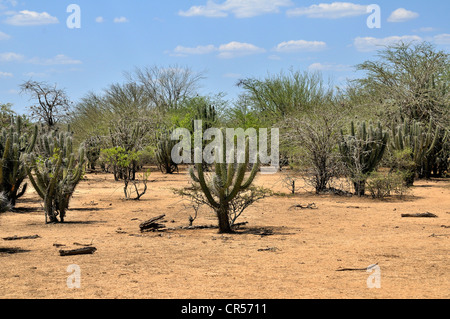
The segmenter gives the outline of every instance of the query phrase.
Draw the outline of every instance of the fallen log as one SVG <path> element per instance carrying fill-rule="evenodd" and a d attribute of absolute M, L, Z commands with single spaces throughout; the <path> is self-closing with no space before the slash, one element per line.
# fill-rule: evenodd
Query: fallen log
<path fill-rule="evenodd" d="M 94 247 L 86 247 L 84 248 L 72 250 L 59 250 L 60 256 L 69 256 L 78 255 L 89 254 L 93 254 L 97 249 Z"/>
<path fill-rule="evenodd" d="M 78 246 L 89 247 L 93 245 L 93 239 L 90 244 L 84 244 L 76 242 L 73 243 L 73 245 Z"/>
<path fill-rule="evenodd" d="M 379 263 L 375 264 L 365 268 L 346 268 L 335 270 L 339 272 L 348 271 L 366 271 L 371 269 L 379 265 L 377 264 Z"/>
<path fill-rule="evenodd" d="M 217 229 L 220 227 L 216 225 L 193 225 L 191 226 L 181 226 L 168 228 L 166 229 L 172 231 L 177 230 L 192 230 L 211 229 Z M 244 226 L 248 224 L 248 222 L 240 222 L 242 223 L 237 223 L 232 225 L 231 227 L 234 228 L 238 228 L 242 226 Z"/>
<path fill-rule="evenodd" d="M 16 235 L 12 237 L 7 237 L 2 239 L 8 241 L 18 240 L 33 239 L 37 239 L 41 237 L 39 235 L 25 236 L 19 237 Z"/>
<path fill-rule="evenodd" d="M 437 218 L 438 216 L 434 214 L 427 212 L 426 213 L 410 214 L 402 214 L 401 216 L 404 218 L 410 217 L 413 218 Z"/>
<path fill-rule="evenodd" d="M 294 208 L 297 209 L 318 209 L 318 208 L 315 203 L 311 203 L 306 205 L 304 205 L 298 204 L 300 205 L 295 205 L 290 207 L 289 210 L 294 209 Z"/>
<path fill-rule="evenodd" d="M 144 222 L 139 225 L 140 229 L 141 232 L 146 231 L 152 231 L 157 230 L 163 228 L 165 228 L 165 225 L 163 224 L 158 223 L 158 221 L 162 220 L 165 216 L 165 214 L 162 215 L 158 216 L 157 216 L 148 220 Z"/>

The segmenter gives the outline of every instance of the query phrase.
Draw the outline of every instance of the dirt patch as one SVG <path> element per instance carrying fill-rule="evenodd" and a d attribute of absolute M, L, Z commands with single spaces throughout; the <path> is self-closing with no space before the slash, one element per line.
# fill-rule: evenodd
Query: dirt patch
<path fill-rule="evenodd" d="M 189 186 L 189 178 L 186 171 L 167 177 L 153 169 L 151 186 L 142 201 L 125 201 L 122 197 L 122 184 L 114 181 L 110 174 L 89 174 L 76 191 L 64 224 L 45 225 L 41 202 L 32 188 L 18 204 L 17 211 L 0 215 L 0 238 L 16 236 L 39 235 L 39 239 L 8 242 L 0 239 L 0 298 L 207 298 L 266 299 L 340 298 L 450 298 L 449 229 L 441 226 L 450 224 L 450 183 L 444 180 L 434 181 L 418 181 L 406 200 L 396 199 L 377 201 L 367 198 L 345 197 L 330 195 L 317 196 L 304 192 L 294 196 L 277 196 L 265 199 L 249 208 L 237 222 L 248 222 L 233 235 L 219 235 L 216 229 L 183 229 L 192 213 L 181 199 L 172 193 L 171 189 Z M 336 270 L 350 268 L 361 269 L 377 263 L 381 271 L 381 289 L 371 289 L 367 287 L 368 272 L 336 272 Z M 140 233 L 140 223 L 165 213 L 165 224 L 173 230 L 158 232 Z M 276 192 L 289 194 L 282 186 L 282 175 L 259 175 L 255 184 L 271 188 Z M 59 249 L 75 248 L 73 243 L 90 243 L 97 249 L 92 255 L 60 256 Z M 75 264 L 81 269 L 81 289 L 67 288 L 68 267 Z M 215 217 L 209 209 L 202 209 L 193 225 L 211 225 L 216 223 Z M 402 214 L 426 213 L 436 214 L 439 218 L 401 218 Z M 307 205 L 314 202 L 316 209 L 289 209 L 296 205 Z"/>

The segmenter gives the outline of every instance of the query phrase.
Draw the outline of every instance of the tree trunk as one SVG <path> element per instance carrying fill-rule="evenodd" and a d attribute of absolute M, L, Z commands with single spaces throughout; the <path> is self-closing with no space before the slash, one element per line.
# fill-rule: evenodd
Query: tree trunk
<path fill-rule="evenodd" d="M 230 223 L 228 214 L 229 210 L 229 208 L 228 204 L 222 204 L 216 211 L 218 219 L 219 227 L 219 233 L 224 234 L 228 234 L 233 233 Z"/>
<path fill-rule="evenodd" d="M 405 172 L 405 182 L 407 187 L 412 187 L 414 183 L 415 179 L 415 170 L 413 170 Z"/>
<path fill-rule="evenodd" d="M 365 180 L 363 181 L 354 182 L 355 194 L 356 195 L 361 197 L 365 195 L 365 185 L 366 181 Z"/>

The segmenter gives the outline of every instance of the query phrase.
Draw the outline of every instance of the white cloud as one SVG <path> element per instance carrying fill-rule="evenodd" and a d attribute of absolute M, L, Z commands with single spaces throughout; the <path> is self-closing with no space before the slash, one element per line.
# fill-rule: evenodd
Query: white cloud
<path fill-rule="evenodd" d="M 193 47 L 193 48 L 181 46 L 177 46 L 174 50 L 175 55 L 195 55 L 208 54 L 218 50 L 217 49 L 214 45 L 207 45 L 205 46 L 201 46 Z"/>
<path fill-rule="evenodd" d="M 281 57 L 277 55 L 270 55 L 268 58 L 268 59 L 276 61 L 281 60 Z"/>
<path fill-rule="evenodd" d="M 422 38 L 414 35 L 415 36 L 393 36 L 384 38 L 362 37 L 357 37 L 354 41 L 354 45 L 357 50 L 361 52 L 369 52 L 378 50 L 384 47 L 402 42 L 409 43 L 409 42 L 422 41 Z"/>
<path fill-rule="evenodd" d="M 24 55 L 12 52 L 7 52 L 3 53 L 0 53 L 0 62 L 20 62 L 32 64 L 49 66 L 50 65 L 75 65 L 82 64 L 82 61 L 73 59 L 62 54 L 56 55 L 55 57 L 46 59 L 37 57 L 32 58 L 28 59 Z"/>
<path fill-rule="evenodd" d="M 18 13 L 14 13 L 4 21 L 7 24 L 17 26 L 30 26 L 43 25 L 54 24 L 59 23 L 58 19 L 45 12 L 40 13 L 32 11 L 25 10 Z"/>
<path fill-rule="evenodd" d="M 82 64 L 81 60 L 76 60 L 66 56 L 62 54 L 58 55 L 55 56 L 55 57 L 47 59 L 37 58 L 36 57 L 29 60 L 27 61 L 30 63 L 40 65 L 69 65 Z"/>
<path fill-rule="evenodd" d="M 14 62 L 23 61 L 25 57 L 22 55 L 17 53 L 11 52 L 7 52 L 5 53 L 0 53 L 0 62 Z"/>
<path fill-rule="evenodd" d="M 419 14 L 415 12 L 407 10 L 403 8 L 398 8 L 400 9 L 395 10 L 390 16 L 387 21 L 390 22 L 405 22 L 415 18 L 419 17 Z"/>
<path fill-rule="evenodd" d="M 341 64 L 323 63 L 313 63 L 307 68 L 311 71 L 332 71 L 341 72 L 348 71 L 352 70 L 351 66 Z"/>
<path fill-rule="evenodd" d="M 0 31 L 0 40 L 6 40 L 10 39 L 10 36 L 9 35 L 5 33 Z"/>
<path fill-rule="evenodd" d="M 297 16 L 305 16 L 309 18 L 313 18 L 336 19 L 341 18 L 358 16 L 367 14 L 367 5 L 362 5 L 346 2 L 334 2 L 330 4 L 326 3 L 315 4 L 308 7 L 304 7 L 291 9 L 287 11 L 287 15 L 292 17 Z"/>
<path fill-rule="evenodd" d="M 235 42 L 231 42 L 227 44 L 220 45 L 218 49 L 219 53 L 217 57 L 226 59 L 245 56 L 263 53 L 267 50 L 258 47 L 252 44 L 247 43 Z"/>
<path fill-rule="evenodd" d="M 424 33 L 427 32 L 431 32 L 436 31 L 436 29 L 432 27 L 423 27 L 418 29 L 412 30 L 415 32 L 420 32 Z"/>
<path fill-rule="evenodd" d="M 8 72 L 1 72 L 0 70 L 0 78 L 14 77 L 13 76 L 13 74 Z"/>
<path fill-rule="evenodd" d="M 434 42 L 439 45 L 450 45 L 450 34 L 442 34 L 434 36 Z"/>
<path fill-rule="evenodd" d="M 114 23 L 126 23 L 130 21 L 125 17 L 116 17 L 118 18 L 114 18 Z"/>
<path fill-rule="evenodd" d="M 322 41 L 314 41 L 296 40 L 292 40 L 290 41 L 282 42 L 273 49 L 277 52 L 287 53 L 304 52 L 315 52 L 325 50 L 327 47 L 326 43 Z"/>
<path fill-rule="evenodd" d="M 214 17 L 212 18 L 226 17 L 230 14 L 234 14 L 235 17 L 240 18 L 248 18 L 260 15 L 272 13 L 279 13 L 280 6 L 281 7 L 293 6 L 292 0 L 227 0 L 221 4 L 211 0 L 208 0 L 206 4 L 207 5 L 193 6 L 186 11 L 179 11 L 179 15 L 187 17 L 197 16 Z"/>
<path fill-rule="evenodd" d="M 103 23 L 105 21 L 103 17 L 100 16 L 98 17 L 94 20 L 98 23 Z"/>
<path fill-rule="evenodd" d="M 249 43 L 231 42 L 227 44 L 223 44 L 218 47 L 211 45 L 192 47 L 177 46 L 170 54 L 174 56 L 200 55 L 209 54 L 217 52 L 219 58 L 232 58 L 262 53 L 266 51 L 265 49 L 261 48 Z"/>

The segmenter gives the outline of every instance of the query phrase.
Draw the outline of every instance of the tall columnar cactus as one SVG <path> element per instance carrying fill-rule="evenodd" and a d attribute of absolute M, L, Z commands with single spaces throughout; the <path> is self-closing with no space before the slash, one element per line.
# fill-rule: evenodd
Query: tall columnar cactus
<path fill-rule="evenodd" d="M 84 143 L 85 145 L 86 152 L 86 156 L 88 161 L 88 165 L 91 170 L 95 170 L 95 166 L 100 157 L 102 142 L 102 140 L 100 136 L 95 136 L 95 135 L 87 138 Z"/>
<path fill-rule="evenodd" d="M 72 196 L 83 175 L 83 170 L 85 162 L 85 154 L 84 145 L 81 146 L 77 155 L 73 153 L 72 144 L 72 137 L 70 133 L 59 133 L 53 132 L 53 133 L 40 136 L 38 143 L 39 147 L 39 157 L 32 153 L 28 157 L 27 174 L 35 190 L 44 201 L 45 219 L 46 223 L 53 223 L 58 222 L 58 214 L 61 222 L 63 222 Z"/>
<path fill-rule="evenodd" d="M 195 134 L 200 134 L 195 132 L 197 130 L 201 130 L 201 132 L 205 132 L 209 129 L 214 127 L 218 120 L 216 109 L 213 105 L 209 105 L 209 104 L 205 102 L 200 104 L 196 107 L 194 116 L 191 122 L 191 128 L 190 128 L 192 139 L 192 143 L 195 143 Z M 203 169 L 208 171 L 209 165 L 205 162 L 203 162 Z M 196 127 L 196 121 L 201 121 L 202 124 L 201 127 Z M 203 147 L 205 147 L 207 141 L 203 141 Z M 194 149 L 192 149 L 192 156 L 194 156 Z"/>
<path fill-rule="evenodd" d="M 220 233 L 232 233 L 229 217 L 231 201 L 241 192 L 247 190 L 253 182 L 256 175 L 259 170 L 259 160 L 253 167 L 248 177 L 246 178 L 246 172 L 249 162 L 249 143 L 247 138 L 245 160 L 243 163 L 226 163 L 226 158 L 225 151 L 221 153 L 223 156 L 221 162 L 218 154 L 214 163 L 215 171 L 208 180 L 205 176 L 202 163 L 196 164 L 197 176 L 193 168 L 190 169 L 190 175 L 193 181 L 199 184 L 201 189 L 210 205 L 216 212 L 218 219 Z"/>
<path fill-rule="evenodd" d="M 196 107 L 194 118 L 191 123 L 191 133 L 193 133 L 195 129 L 195 124 L 193 123 L 197 120 L 201 120 L 203 123 L 203 128 L 202 126 L 203 131 L 205 131 L 213 126 L 217 121 L 217 113 L 215 108 L 213 105 L 209 105 L 206 103 L 202 103 Z"/>
<path fill-rule="evenodd" d="M 367 125 L 365 122 L 359 123 L 357 128 L 352 120 L 351 125 L 350 134 L 346 135 L 341 130 L 341 139 L 339 145 L 340 152 L 344 163 L 345 163 L 349 170 L 351 179 L 354 185 L 355 191 L 355 195 L 362 196 L 365 194 L 365 185 L 369 174 L 375 170 L 382 159 L 387 146 L 389 136 L 387 132 L 384 132 L 380 123 L 375 128 L 371 123 L 367 129 Z"/>
<path fill-rule="evenodd" d="M 171 139 L 171 131 L 166 129 L 162 129 L 159 134 L 156 152 L 156 158 L 161 172 L 167 174 L 171 174 L 178 170 L 178 165 L 173 161 L 172 156 L 172 150 L 178 142 Z"/>
<path fill-rule="evenodd" d="M 27 175 L 24 160 L 24 155 L 31 153 L 35 146 L 38 130 L 37 126 L 35 126 L 31 136 L 24 132 L 22 119 L 19 115 L 16 119 L 12 118 L 9 129 L 3 129 L 3 130 L 0 136 L 0 192 L 3 192 L 10 203 L 12 207 L 14 207 L 18 198 L 19 198 L 25 193 L 27 186 L 26 182 L 20 190 L 20 188 Z"/>
<path fill-rule="evenodd" d="M 426 160 L 427 156 L 431 153 L 435 147 L 439 134 L 438 127 L 434 130 L 431 120 L 427 128 L 421 123 L 414 120 L 410 122 L 408 120 L 404 120 L 402 124 L 392 129 L 392 133 L 390 146 L 393 151 L 401 151 L 410 150 L 411 158 L 414 163 L 414 167 L 410 168 L 412 170 L 408 176 L 406 181 L 409 186 L 413 185 L 416 170 L 421 167 Z"/>

